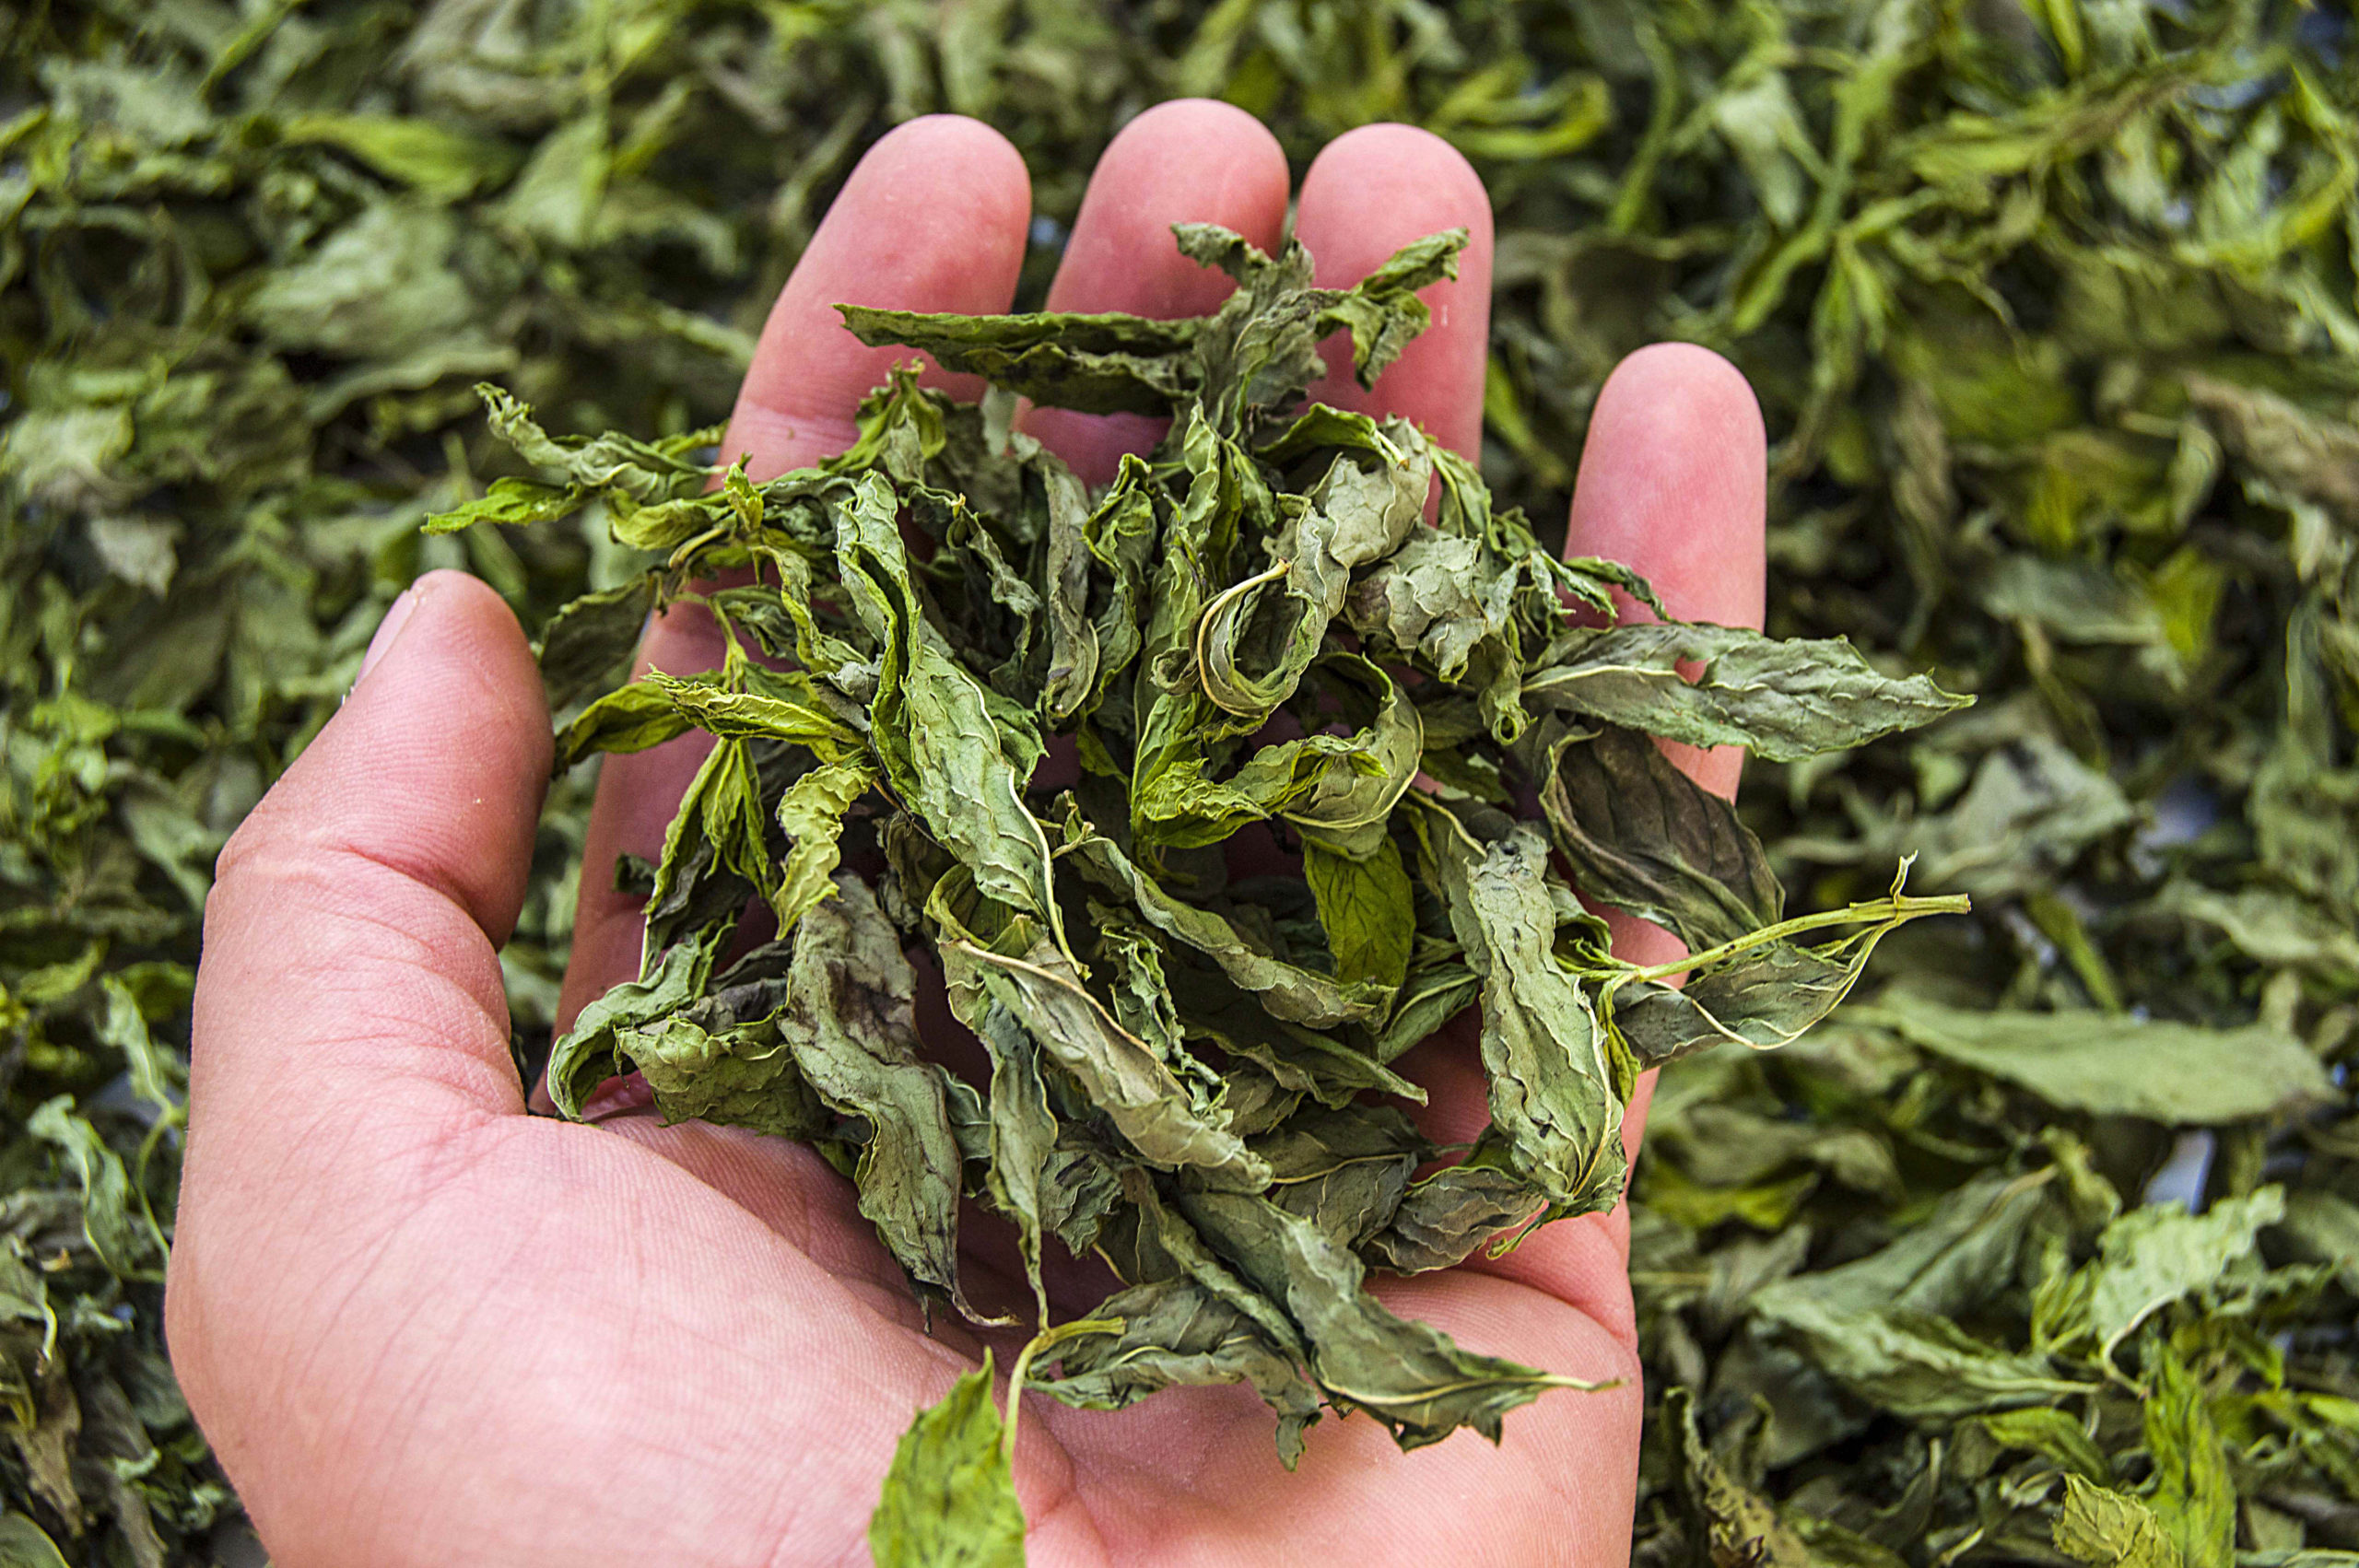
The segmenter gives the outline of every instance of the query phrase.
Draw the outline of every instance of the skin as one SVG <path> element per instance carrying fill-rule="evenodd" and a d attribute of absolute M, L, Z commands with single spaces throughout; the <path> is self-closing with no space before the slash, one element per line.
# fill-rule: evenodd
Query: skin
<path fill-rule="evenodd" d="M 698 1124 L 666 1128 L 622 1097 L 596 1126 L 528 1117 L 511 1066 L 498 950 L 520 907 L 551 741 L 525 638 L 491 591 L 459 574 L 430 575 L 395 606 L 347 703 L 230 842 L 209 906 L 196 1005 L 187 1161 L 167 1321 L 185 1393 L 280 1566 L 861 1564 L 878 1482 L 914 1409 L 938 1399 L 980 1348 L 955 1324 L 929 1334 L 843 1180 L 801 1147 Z M 1356 1564 L 1606 1564 L 1626 1561 L 1641 1408 L 1624 1212 L 1555 1224 L 1508 1258 L 1380 1287 L 1396 1310 L 1430 1319 L 1471 1347 L 1618 1387 L 1553 1394 L 1508 1417 L 1501 1447 L 1467 1433 L 1408 1457 L 1367 1419 L 1321 1422 L 1297 1474 L 1280 1469 L 1260 1401 L 1241 1388 L 1171 1392 L 1110 1415 L 1029 1401 L 1016 1465 L 1036 1565 L 1239 1563 L 1348 1555 Z M 959 312 L 1004 310 L 1014 291 L 1031 202 L 1019 157 L 987 127 L 945 116 L 901 126 L 862 161 L 777 304 L 738 403 L 729 444 L 775 474 L 845 445 L 855 403 L 896 355 L 858 345 L 827 307 L 838 299 Z M 1661 345 L 1625 360 L 1598 399 L 1571 512 L 1571 548 L 1637 566 L 1683 615 L 1757 626 L 1762 603 L 1763 431 L 1743 378 L 1706 350 Z M 1330 144 L 1298 192 L 1297 228 L 1326 283 L 1346 283 L 1413 237 L 1460 224 L 1473 233 L 1459 279 L 1429 291 L 1436 323 L 1370 392 L 1343 380 L 1314 396 L 1412 417 L 1470 454 L 1479 439 L 1491 218 L 1479 180 L 1447 145 L 1414 128 L 1379 124 Z M 1140 115 L 1097 170 L 1050 299 L 1060 309 L 1201 312 L 1226 287 L 1176 256 L 1171 221 L 1216 220 L 1273 248 L 1288 209 L 1287 167 L 1269 133 L 1233 108 L 1181 101 Z M 592 820 L 567 1012 L 635 969 L 640 919 L 602 872 L 620 848 L 651 854 L 698 756 L 694 738 L 606 764 Z M 1466 1137 L 1484 1118 L 1480 1073 L 1462 1033 L 1413 1052 L 1439 1136 Z M 1037 411 L 1030 426 L 1092 478 L 1154 437 L 1152 422 Z M 678 673 L 716 661 L 710 626 L 676 614 L 650 628 L 644 661 Z M 1683 765 L 1731 793 L 1740 758 L 1688 755 Z M 1626 952 L 1649 962 L 1678 952 L 1653 928 L 1625 927 Z M 982 1237 L 973 1265 L 985 1284 L 998 1261 Z"/>

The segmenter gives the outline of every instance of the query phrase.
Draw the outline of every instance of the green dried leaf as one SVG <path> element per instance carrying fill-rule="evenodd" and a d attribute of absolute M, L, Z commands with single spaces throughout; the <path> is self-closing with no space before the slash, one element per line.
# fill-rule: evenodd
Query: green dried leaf
<path fill-rule="evenodd" d="M 993 1368 L 989 1350 L 980 1367 L 959 1377 L 943 1400 L 921 1410 L 898 1445 L 868 1534 L 876 1568 L 1023 1568 L 1025 1521 L 1003 1445 L 1003 1422 L 992 1401 Z"/>
<path fill-rule="evenodd" d="M 953 1121 L 980 1119 L 962 1111 L 955 1117 L 951 1101 L 974 1093 L 937 1064 L 920 1058 L 913 1001 L 914 977 L 897 934 L 863 881 L 846 875 L 838 879 L 836 896 L 813 905 L 796 925 L 782 1007 L 773 1020 L 779 1040 L 812 1092 L 839 1113 L 867 1123 L 853 1174 L 861 1211 L 913 1281 L 944 1293 L 965 1316 L 982 1321 L 966 1303 L 959 1281 L 957 1233 L 963 1161 Z"/>
<path fill-rule="evenodd" d="M 1326 1109 L 1306 1108 L 1252 1144 L 1272 1169 L 1272 1184 L 1265 1192 L 1272 1202 L 1317 1226 L 1326 1235 L 1356 1249 L 1390 1223 L 1402 1200 L 1412 1172 L 1434 1152 L 1403 1115 L 1392 1108 L 1348 1106 Z"/>
<path fill-rule="evenodd" d="M 2245 1199 L 2223 1201 L 2199 1216 L 2176 1204 L 2151 1205 L 2127 1213 L 2106 1228 L 2089 1287 L 2088 1316 L 2101 1358 L 2110 1363 L 2117 1346 L 2160 1308 L 2222 1281 L 2233 1262 L 2252 1253 L 2260 1229 L 2284 1217 L 2283 1190 L 2272 1187 L 2260 1189 Z"/>
<path fill-rule="evenodd" d="M 591 755 L 600 753 L 628 753 L 644 750 L 684 734 L 694 725 L 688 710 L 675 699 L 673 692 L 651 679 L 640 681 L 614 689 L 596 698 L 559 731 L 556 749 L 557 766 L 560 772 Z"/>
<path fill-rule="evenodd" d="M 2105 1455 L 2077 1419 L 2059 1409 L 2034 1407 L 1978 1417 L 1975 1425 L 2001 1446 L 2033 1451 L 2064 1468 L 2068 1474 L 2102 1484 L 2112 1480 L 2112 1469 Z"/>
<path fill-rule="evenodd" d="M 1426 1325 L 1395 1316 L 1364 1291 L 1362 1263 L 1313 1223 L 1261 1198 L 1207 1192 L 1182 1200 L 1190 1218 L 1238 1255 L 1240 1270 L 1265 1294 L 1282 1303 L 1309 1342 L 1311 1372 L 1330 1402 L 1367 1411 L 1390 1426 L 1405 1449 L 1441 1440 L 1463 1424 L 1497 1442 L 1502 1415 L 1552 1387 L 1596 1387 L 1460 1350 L 1445 1335 Z"/>
<path fill-rule="evenodd" d="M 0 1515 L 0 1563 L 8 1568 L 67 1568 L 66 1561 L 52 1539 L 31 1519 L 12 1511 Z"/>
<path fill-rule="evenodd" d="M 710 433 L 662 443 L 651 443 L 612 432 L 599 437 L 550 436 L 534 417 L 533 408 L 499 387 L 481 383 L 475 389 L 487 407 L 491 428 L 526 462 L 584 491 L 610 491 L 641 503 L 677 498 L 699 489 L 707 477 L 706 468 L 684 455 Z"/>
<path fill-rule="evenodd" d="M 1166 1280 L 1132 1287 L 1106 1298 L 1103 1313 L 1121 1317 L 1126 1327 L 1120 1336 L 1082 1340 L 1063 1353 L 1057 1376 L 1033 1379 L 1027 1387 L 1078 1408 L 1115 1410 L 1168 1387 L 1247 1383 L 1279 1413 L 1279 1456 L 1291 1469 L 1303 1450 L 1303 1432 L 1321 1417 L 1321 1393 L 1297 1360 L 1275 1346 L 1246 1317 L 1190 1280 Z"/>
<path fill-rule="evenodd" d="M 1619 1082 L 1591 998 L 1552 952 L 1556 916 L 1544 881 L 1545 851 L 1538 834 L 1527 825 L 1496 843 L 1479 844 L 1453 816 L 1428 810 L 1415 819 L 1469 965 L 1483 979 L 1482 1057 L 1489 1080 L 1493 1127 L 1509 1167 L 1544 1195 L 1555 1211 L 1579 1214 L 1610 1208 L 1620 1193 L 1625 1169 Z"/>
<path fill-rule="evenodd" d="M 243 316 L 254 330 L 283 347 L 358 358 L 424 345 L 429 338 L 455 334 L 470 325 L 478 310 L 475 288 L 460 266 L 463 225 L 449 209 L 424 203 L 381 202 L 367 205 L 293 264 L 269 274 L 244 301 Z"/>
<path fill-rule="evenodd" d="M 1542 798 L 1555 841 L 1584 893 L 1669 929 L 1693 949 L 1711 948 L 1778 921 L 1784 897 L 1757 837 L 1738 820 L 1732 807 L 1695 784 L 1643 736 L 1610 725 L 1591 737 L 1569 735 L 1551 747 Z"/>
<path fill-rule="evenodd" d="M 316 143 L 341 147 L 378 172 L 439 199 L 463 198 L 481 186 L 501 182 L 515 168 L 519 159 L 511 145 L 433 120 L 383 114 L 316 112 L 293 116 L 279 128 L 279 135 L 289 144 Z"/>
<path fill-rule="evenodd" d="M 1544 1200 L 1539 1190 L 1506 1170 L 1471 1161 L 1438 1171 L 1409 1186 L 1385 1226 L 1364 1244 L 1363 1251 L 1373 1264 L 1406 1275 L 1455 1266 L 1501 1233 L 1529 1222 Z"/>
<path fill-rule="evenodd" d="M 1523 682 L 1522 699 L 1536 708 L 1589 716 L 1646 733 L 1698 745 L 1739 744 L 1769 760 L 1787 761 L 1857 746 L 1884 734 L 1929 722 L 1971 701 L 1942 691 L 1922 675 L 1895 681 L 1875 672 L 1847 642 L 1779 642 L 1745 630 L 1716 626 L 1642 624 L 1570 634 L 1566 650 Z M 1677 667 L 1683 660 L 1703 666 L 1692 682 Z"/>
<path fill-rule="evenodd" d="M 2230 895 L 2188 883 L 2174 883 L 2147 906 L 2158 916 L 2176 916 L 2221 931 L 2248 958 L 2270 966 L 2297 965 L 2318 973 L 2333 983 L 2359 984 L 2359 934 L 2306 899 L 2265 888 L 2247 888 Z"/>
<path fill-rule="evenodd" d="M 710 940 L 679 943 L 668 948 L 654 965 L 634 979 L 621 982 L 582 1008 L 571 1029 L 555 1044 L 546 1070 L 548 1092 L 559 1113 L 579 1119 L 587 1099 L 603 1082 L 623 1071 L 616 1037 L 621 1031 L 651 1024 L 689 1004 L 700 995 L 714 965 L 718 939 L 727 933 L 716 928 Z"/>
<path fill-rule="evenodd" d="M 862 485 L 856 500 L 839 514 L 838 564 L 868 635 L 883 646 L 884 655 L 870 710 L 874 749 L 887 782 L 933 835 L 969 865 L 981 892 L 1057 926 L 1061 919 L 1050 883 L 1050 848 L 1040 825 L 1021 799 L 1029 766 L 1019 771 L 1010 753 L 1037 757 L 1039 743 L 1030 734 L 1009 735 L 981 686 L 955 661 L 921 614 L 910 582 L 889 488 L 874 476 Z"/>
<path fill-rule="evenodd" d="M 1904 860 L 1885 898 L 1750 930 L 1722 944 L 1647 970 L 1611 974 L 1599 1003 L 1610 1034 L 1644 1068 L 1726 1042 L 1765 1050 L 1790 1045 L 1833 1012 L 1852 991 L 1884 938 L 1900 926 L 1928 915 L 1966 913 L 1968 906 L 1961 896 L 1922 898 L 1903 893 L 1909 864 Z M 1843 924 L 1865 928 L 1813 950 L 1790 940 L 1813 930 Z M 1661 978 L 1676 970 L 1685 980 L 1676 987 Z"/>
<path fill-rule="evenodd" d="M 2344 1291 L 2359 1297 L 2359 1204 L 2325 1190 L 2308 1190 L 2293 1193 L 2286 1200 L 2285 1213 L 2278 1229 L 2309 1258 L 2337 1269 Z"/>
<path fill-rule="evenodd" d="M 518 526 L 559 520 L 579 511 L 586 494 L 581 488 L 550 486 L 510 476 L 494 480 L 483 496 L 428 520 L 425 528 L 430 533 L 458 532 L 480 523 Z"/>
<path fill-rule="evenodd" d="M 1837 1268 L 1769 1283 L 1753 1293 L 1747 1310 L 1764 1327 L 1795 1345 L 1817 1368 L 1876 1407 L 1926 1423 L 2053 1402 L 2092 1391 L 2097 1384 L 2070 1376 L 2041 1351 L 2012 1351 L 1973 1337 L 1957 1325 L 2009 1279 L 2026 1235 L 2042 1211 L 2036 1184 L 1985 1176 L 1946 1195 L 1930 1218 L 1883 1250 Z"/>
<path fill-rule="evenodd" d="M 1195 1169 L 1213 1183 L 1256 1191 L 1269 1180 L 1268 1165 L 1247 1149 L 1216 1106 L 1196 1105 L 1181 1083 L 1146 1044 L 1120 1026 L 1081 983 L 1063 956 L 1043 941 L 1020 957 L 992 954 L 966 942 L 951 942 L 941 950 L 945 972 L 954 993 L 968 987 L 984 990 L 1027 1028 L 1046 1057 L 1079 1080 L 1091 1103 L 1107 1115 L 1140 1158 L 1166 1169 Z"/>
<path fill-rule="evenodd" d="M 921 351 L 947 369 L 979 374 L 1040 404 L 1094 412 L 1167 413 L 1199 383 L 1197 368 L 1187 360 L 1201 327 L 1195 320 L 1162 322 L 1124 315 L 1096 315 L 1044 312 L 993 318 L 935 315 L 839 304 L 847 328 L 865 345 L 908 346 Z"/>
<path fill-rule="evenodd" d="M 1684 1388 L 1666 1396 L 1663 1415 L 1673 1424 L 1679 1445 L 1682 1487 L 1690 1510 L 1702 1529 L 1706 1552 L 1714 1568 L 1806 1568 L 1815 1561 L 1802 1538 L 1778 1515 L 1771 1504 L 1731 1474 L 1705 1443 L 1697 1428 L 1692 1396 Z"/>
<path fill-rule="evenodd" d="M 641 969 L 650 971 L 663 950 L 687 930 L 694 915 L 707 913 L 698 897 L 719 881 L 775 897 L 780 872 L 769 850 L 760 781 L 751 750 L 743 739 L 722 739 L 713 746 L 692 778 L 668 832 L 650 895 Z M 734 915 L 734 903 L 713 912 Z"/>
<path fill-rule="evenodd" d="M 727 741 L 773 741 L 808 747 L 828 764 L 862 746 L 862 736 L 827 703 L 807 675 L 795 672 L 776 675 L 748 664 L 737 673 L 747 686 L 736 690 L 698 678 L 679 679 L 655 671 L 644 682 L 664 696 L 688 724 Z"/>
<path fill-rule="evenodd" d="M 1027 1275 L 1043 1321 L 1050 1306 L 1040 1273 L 1043 1230 L 1064 1230 L 1043 1213 L 1053 1207 L 1059 1123 L 1049 1104 L 1039 1045 L 1014 1012 L 993 1002 L 969 1025 L 991 1055 L 992 1070 L 989 1092 L 990 1145 L 986 1179 L 994 1205 L 1017 1226 Z M 964 1018 L 974 1017 L 973 1002 L 964 996 L 953 1002 Z"/>
<path fill-rule="evenodd" d="M 1406 977 L 1414 934 L 1413 890 L 1398 848 L 1388 837 L 1366 859 L 1356 859 L 1308 841 L 1304 850 L 1305 877 L 1316 899 L 1320 921 L 1335 960 L 1336 977 L 1346 986 L 1366 981 L 1396 992 Z"/>
<path fill-rule="evenodd" d="M 1077 814 L 1069 815 L 1059 854 L 1094 883 L 1130 901 L 1146 923 L 1215 962 L 1235 985 L 1259 995 L 1273 1017 L 1315 1027 L 1372 1017 L 1383 1004 L 1382 993 L 1375 985 L 1341 977 L 1331 977 L 1285 961 L 1218 913 L 1176 898 Z"/>
<path fill-rule="evenodd" d="M 73 1111 L 71 1096 L 58 1096 L 44 1103 L 25 1120 L 26 1132 L 60 1151 L 81 1188 L 81 1225 L 83 1237 L 107 1271 L 123 1279 L 153 1278 L 160 1259 L 160 1245 L 149 1223 L 133 1213 L 137 1198 L 123 1162 L 88 1122 Z"/>
<path fill-rule="evenodd" d="M 2067 1476 L 2064 1503 L 2053 1527 L 2055 1549 L 2068 1557 L 2103 1568 L 2181 1568 L 2184 1559 L 2152 1511 L 2138 1498 L 2090 1483 L 2078 1476 Z"/>
<path fill-rule="evenodd" d="M 2224 444 L 2249 462 L 2264 478 L 2291 494 L 2323 506 L 2348 524 L 2359 524 L 2359 435 L 2348 424 L 2317 418 L 2288 399 L 2268 390 L 2201 375 L 2189 377 L 2185 388 L 2190 404 L 2220 429 Z"/>
<path fill-rule="evenodd" d="M 1963 891 L 1981 899 L 2039 893 L 2050 888 L 2091 848 L 2135 823 L 2137 812 L 2119 787 L 2047 734 L 2032 733 L 1989 753 L 1972 771 L 1971 780 L 1953 805 L 1928 819 L 1894 823 L 1884 831 L 1868 834 L 1843 858 L 1884 864 L 1903 844 L 1919 856 L 1919 874 L 1924 885 Z M 1816 845 L 1796 847 L 1806 856 L 1818 859 Z"/>
<path fill-rule="evenodd" d="M 820 764 L 788 786 L 780 798 L 775 819 L 793 844 L 782 865 L 774 907 L 781 937 L 791 931 L 804 914 L 835 892 L 834 876 L 839 859 L 839 841 L 848 810 L 875 783 L 876 772 L 864 756 L 855 760 Z"/>
<path fill-rule="evenodd" d="M 2144 1405 L 2144 1434 L 2157 1482 L 2149 1503 L 2165 1536 L 2176 1544 L 2179 1560 L 2188 1568 L 2228 1568 L 2236 1560 L 2236 1490 L 2205 1393 L 2174 1351 L 2162 1345 L 2154 1361 L 2152 1396 Z"/>
<path fill-rule="evenodd" d="M 2090 1385 L 2058 1375 L 2044 1356 L 2009 1352 L 1972 1337 L 1945 1317 L 1897 1308 L 1855 1312 L 1834 1312 L 1796 1294 L 1778 1297 L 1773 1318 L 1782 1331 L 1795 1337 L 1829 1375 L 1878 1407 L 1901 1416 L 1931 1422 L 2046 1402 L 2089 1391 Z"/>
<path fill-rule="evenodd" d="M 2217 1125 L 2271 1114 L 2327 1094 L 2330 1086 L 2319 1062 L 2299 1040 L 2264 1024 L 2226 1030 L 2085 1012 L 1964 1012 L 1910 993 L 1887 993 L 1860 1016 L 1892 1028 L 1911 1043 L 1961 1065 L 2015 1082 L 2057 1106 L 2102 1114 L 2135 1116 L 2167 1124 Z"/>
<path fill-rule="evenodd" d="M 589 593 L 565 606 L 544 627 L 535 648 L 551 711 L 561 711 L 592 694 L 636 650 L 653 603 L 652 584 L 645 578 L 636 578 L 616 588 Z"/>

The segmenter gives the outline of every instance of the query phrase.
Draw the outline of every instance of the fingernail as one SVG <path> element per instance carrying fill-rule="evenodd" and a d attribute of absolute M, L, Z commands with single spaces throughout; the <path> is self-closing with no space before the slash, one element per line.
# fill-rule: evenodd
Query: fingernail
<path fill-rule="evenodd" d="M 356 688 L 392 648 L 405 625 L 417 607 L 419 593 L 414 586 L 402 593 L 389 608 L 365 652 L 354 682 Z"/>

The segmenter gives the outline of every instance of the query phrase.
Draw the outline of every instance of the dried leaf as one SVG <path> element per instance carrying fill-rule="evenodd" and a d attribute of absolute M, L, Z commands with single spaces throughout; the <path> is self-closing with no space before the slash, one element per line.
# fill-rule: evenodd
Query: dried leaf
<path fill-rule="evenodd" d="M 2135 1116 L 2167 1124 L 2217 1125 L 2266 1115 L 2324 1094 L 2330 1087 L 2321 1066 L 2301 1042 L 2264 1024 L 2226 1030 L 2090 1013 L 1968 1012 L 1906 993 L 1888 993 L 1861 1016 L 1892 1028 L 1909 1042 L 1954 1062 L 2011 1081 L 2060 1107 L 2107 1114 Z"/>
<path fill-rule="evenodd" d="M 1003 1422 L 992 1401 L 993 1366 L 988 1350 L 981 1366 L 960 1376 L 942 1401 L 921 1410 L 898 1445 L 869 1532 L 870 1550 L 879 1568 L 1023 1568 L 1025 1521 L 1003 1445 Z"/>

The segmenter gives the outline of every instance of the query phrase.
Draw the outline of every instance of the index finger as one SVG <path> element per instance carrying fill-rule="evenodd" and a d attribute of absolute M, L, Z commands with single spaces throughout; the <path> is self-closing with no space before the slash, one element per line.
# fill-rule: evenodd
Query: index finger
<path fill-rule="evenodd" d="M 766 321 L 722 442 L 724 459 L 748 452 L 751 477 L 765 479 L 839 451 L 853 441 L 857 405 L 895 364 L 917 357 L 907 347 L 863 345 L 845 327 L 834 306 L 848 303 L 922 311 L 998 314 L 1011 306 L 1027 240 L 1031 196 L 1027 171 L 1015 149 L 993 129 L 962 116 L 936 115 L 911 121 L 881 138 L 861 160 L 820 225 Z M 928 365 L 921 380 L 966 402 L 981 395 L 980 378 L 951 374 Z"/>
<path fill-rule="evenodd" d="M 747 454 L 749 474 L 758 481 L 812 462 L 851 444 L 859 403 L 910 350 L 863 345 L 845 329 L 834 305 L 856 303 L 926 311 L 997 313 L 1012 304 L 1027 240 L 1031 191 L 1022 158 L 998 132 L 964 117 L 934 116 L 910 122 L 885 136 L 863 157 L 827 215 L 769 316 L 722 442 L 723 459 Z M 566 1028 L 582 1005 L 638 969 L 643 922 L 640 897 L 615 889 L 612 868 L 624 851 L 655 859 L 671 817 L 710 743 L 708 736 L 695 731 L 644 752 L 605 757 L 587 827 L 572 952 L 557 1014 Z M 721 659 L 720 635 L 708 615 L 690 607 L 657 618 L 642 641 L 638 668 L 680 674 L 714 667 Z M 964 400 L 980 395 L 980 380 L 927 367 L 921 380 Z"/>

